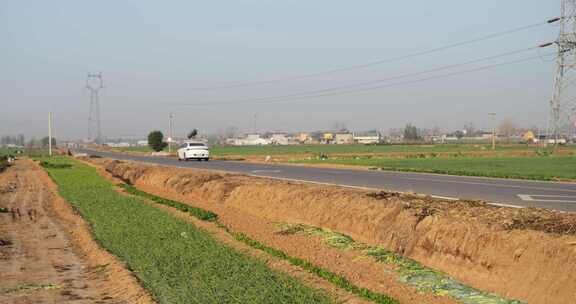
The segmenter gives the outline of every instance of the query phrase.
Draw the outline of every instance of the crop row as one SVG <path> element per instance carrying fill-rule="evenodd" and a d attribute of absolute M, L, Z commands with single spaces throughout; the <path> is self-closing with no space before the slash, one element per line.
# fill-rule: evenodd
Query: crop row
<path fill-rule="evenodd" d="M 124 261 L 158 302 L 163 303 L 330 303 L 331 299 L 324 293 L 305 286 L 297 280 L 267 267 L 265 262 L 248 256 L 217 241 L 212 235 L 190 224 L 144 202 L 142 198 L 120 194 L 114 189 L 114 185 L 99 175 L 95 169 L 71 159 L 60 157 L 43 162 L 44 167 L 59 187 L 59 192 L 90 224 L 94 238 L 103 247 Z M 190 209 L 188 211 L 207 220 L 211 219 Z"/>

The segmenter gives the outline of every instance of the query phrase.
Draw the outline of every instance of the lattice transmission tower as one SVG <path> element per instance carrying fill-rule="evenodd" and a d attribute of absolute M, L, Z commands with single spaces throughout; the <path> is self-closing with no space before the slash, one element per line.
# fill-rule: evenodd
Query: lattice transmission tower
<path fill-rule="evenodd" d="M 101 135 L 100 105 L 99 100 L 99 91 L 104 87 L 102 73 L 88 73 L 86 81 L 86 87 L 90 93 L 90 101 L 88 123 L 88 141 L 100 144 L 102 140 Z"/>
<path fill-rule="evenodd" d="M 554 143 L 557 144 L 561 138 L 574 136 L 576 131 L 576 30 L 576 0 L 561 0 L 561 14 L 559 35 L 556 43 L 558 47 L 556 76 L 555 76 L 553 96 L 551 102 L 551 113 L 548 134 L 554 138 Z"/>

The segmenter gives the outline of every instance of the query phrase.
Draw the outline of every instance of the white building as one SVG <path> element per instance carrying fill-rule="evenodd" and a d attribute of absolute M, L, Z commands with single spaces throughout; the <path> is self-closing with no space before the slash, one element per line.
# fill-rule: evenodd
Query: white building
<path fill-rule="evenodd" d="M 354 134 L 353 138 L 355 143 L 362 144 L 376 144 L 380 143 L 384 140 L 383 139 L 382 135 L 378 132 L 357 132 L 359 133 L 354 133 Z"/>
<path fill-rule="evenodd" d="M 289 138 L 288 138 L 286 133 L 273 133 L 270 137 L 270 144 L 279 145 L 288 145 L 289 143 Z"/>
<path fill-rule="evenodd" d="M 126 142 L 122 142 L 118 143 L 106 143 L 105 145 L 109 147 L 118 148 L 130 147 L 130 144 Z"/>
<path fill-rule="evenodd" d="M 271 140 L 263 138 L 262 137 L 261 139 L 260 134 L 253 133 L 255 134 L 247 134 L 243 137 L 239 138 L 232 138 L 227 140 L 227 144 L 240 146 L 255 145 L 269 145 L 271 142 Z"/>

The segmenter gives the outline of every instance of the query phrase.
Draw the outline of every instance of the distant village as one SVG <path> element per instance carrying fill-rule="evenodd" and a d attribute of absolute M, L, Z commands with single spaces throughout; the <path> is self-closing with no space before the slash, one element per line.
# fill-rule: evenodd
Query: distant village
<path fill-rule="evenodd" d="M 344 129 L 337 131 L 289 132 L 255 132 L 241 133 L 237 129 L 221 131 L 211 134 L 200 134 L 191 139 L 183 137 L 170 138 L 164 135 L 166 141 L 176 145 L 188 140 L 192 140 L 213 145 L 247 146 L 280 145 L 346 145 L 409 144 L 413 143 L 434 144 L 465 143 L 487 143 L 491 141 L 494 133 L 496 141 L 514 143 L 550 143 L 551 137 L 535 129 L 516 128 L 504 125 L 495 130 L 481 130 L 469 125 L 462 129 L 451 132 L 443 132 L 439 128 L 429 129 L 419 129 L 409 123 L 406 127 L 398 129 L 391 129 L 386 132 L 377 130 L 359 131 L 351 131 Z M 35 139 L 25 140 L 22 134 L 18 136 L 0 136 L 0 146 L 15 147 L 22 147 L 27 144 L 35 146 L 47 144 L 47 137 L 39 140 Z M 137 138 L 105 138 L 102 143 L 110 147 L 127 147 L 148 146 L 148 141 L 142 137 Z M 74 146 L 88 142 L 79 140 L 70 141 L 61 140 L 57 142 L 62 145 Z M 559 144 L 576 143 L 576 136 L 568 138 L 564 137 L 559 139 Z"/>
<path fill-rule="evenodd" d="M 213 144 L 235 146 L 294 145 L 351 145 L 355 144 L 364 145 L 421 143 L 436 144 L 463 143 L 487 143 L 491 141 L 493 135 L 492 131 L 479 130 L 472 132 L 465 130 L 460 130 L 450 133 L 444 133 L 432 130 L 416 130 L 411 132 L 407 129 L 391 130 L 386 133 L 375 130 L 356 132 L 346 130 L 334 131 L 296 132 L 292 133 L 286 132 L 266 132 L 262 133 L 254 132 L 240 134 L 231 136 L 201 135 L 192 140 Z M 500 142 L 521 143 L 537 143 L 548 138 L 544 135 L 539 135 L 535 131 L 524 129 L 518 129 L 513 132 L 501 133 L 496 132 L 496 140 Z M 130 141 L 115 140 L 104 143 L 111 147 L 148 146 L 147 140 Z M 171 143 L 178 144 L 188 140 L 184 138 L 174 138 Z"/>

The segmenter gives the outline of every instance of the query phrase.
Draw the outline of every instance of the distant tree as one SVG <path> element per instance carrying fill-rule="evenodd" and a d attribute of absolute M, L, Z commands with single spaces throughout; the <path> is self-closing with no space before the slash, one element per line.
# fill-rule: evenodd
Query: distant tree
<path fill-rule="evenodd" d="M 194 129 L 190 131 L 187 135 L 188 140 L 189 139 L 192 139 L 196 137 L 198 133 L 198 130 L 196 129 Z"/>
<path fill-rule="evenodd" d="M 416 141 L 420 140 L 420 136 L 418 130 L 415 126 L 410 123 L 405 126 L 403 134 L 404 134 L 404 140 L 409 141 Z"/>
<path fill-rule="evenodd" d="M 463 131 L 459 130 L 455 132 L 454 135 L 457 139 L 459 139 L 463 138 L 465 134 L 464 133 Z"/>
<path fill-rule="evenodd" d="M 49 144 L 49 136 L 48 138 L 47 136 L 43 138 L 41 142 L 43 147 L 47 147 Z M 52 146 L 55 147 L 56 145 L 56 140 L 53 136 L 52 138 Z"/>
<path fill-rule="evenodd" d="M 162 151 L 167 145 L 167 143 L 163 141 L 164 137 L 163 133 L 160 131 L 156 130 L 151 132 L 150 132 L 148 136 L 148 144 L 150 148 L 157 152 Z"/>

